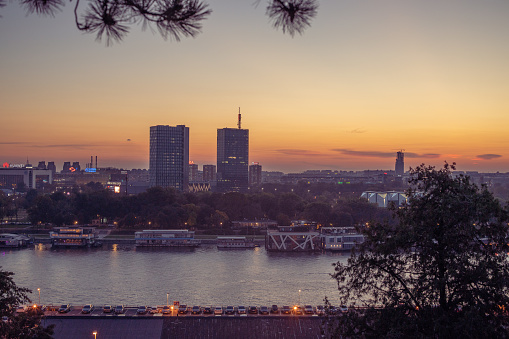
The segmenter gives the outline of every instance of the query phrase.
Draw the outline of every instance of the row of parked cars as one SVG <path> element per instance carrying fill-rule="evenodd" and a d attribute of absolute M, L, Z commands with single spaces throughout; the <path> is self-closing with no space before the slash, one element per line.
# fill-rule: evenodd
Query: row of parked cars
<path fill-rule="evenodd" d="M 321 305 L 314 307 L 310 305 L 299 306 L 301 305 L 277 307 L 279 305 L 273 305 L 269 308 L 268 306 L 236 306 L 238 307 L 230 306 L 225 307 L 219 306 L 208 306 L 202 307 L 197 305 L 190 307 L 184 304 L 176 308 L 168 306 L 151 307 L 143 305 L 138 307 L 136 313 L 141 315 L 149 313 L 154 314 L 154 313 L 171 314 L 175 311 L 179 314 L 209 314 L 220 315 L 224 314 L 229 315 L 240 314 L 238 315 L 249 314 L 258 314 L 263 315 L 274 314 L 315 315 L 324 315 L 326 312 L 325 307 Z M 125 305 L 118 305 L 114 307 L 110 305 L 104 305 L 102 308 L 103 313 L 108 313 L 123 314 L 126 310 Z M 349 311 L 345 305 L 338 308 L 331 305 L 328 309 L 328 314 L 335 314 L 339 312 L 343 313 Z M 83 306 L 81 313 L 88 314 L 95 310 L 94 305 L 88 304 Z M 63 313 L 69 312 L 73 307 L 69 304 L 63 304 L 57 311 Z"/>

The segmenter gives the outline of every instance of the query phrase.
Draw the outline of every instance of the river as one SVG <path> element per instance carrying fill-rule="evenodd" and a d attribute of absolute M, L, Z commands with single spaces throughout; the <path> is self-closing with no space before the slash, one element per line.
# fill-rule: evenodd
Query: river
<path fill-rule="evenodd" d="M 215 245 L 203 245 L 197 248 L 172 248 L 140 249 L 132 245 L 111 245 L 96 249 L 52 249 L 45 245 L 39 244 L 32 248 L 18 250 L 0 249 L 0 266 L 5 270 L 15 272 L 14 279 L 17 285 L 29 288 L 34 291 L 30 296 L 33 302 L 39 302 L 37 288 L 41 288 L 41 304 L 71 303 L 75 305 L 92 304 L 160 305 L 166 303 L 168 292 L 170 303 L 174 301 L 189 305 L 257 305 L 292 305 L 298 303 L 316 305 L 322 304 L 325 296 L 337 304 L 337 284 L 330 276 L 333 271 L 332 263 L 339 261 L 346 262 L 349 253 L 295 253 L 267 252 L 263 247 L 241 250 L 218 250 Z"/>

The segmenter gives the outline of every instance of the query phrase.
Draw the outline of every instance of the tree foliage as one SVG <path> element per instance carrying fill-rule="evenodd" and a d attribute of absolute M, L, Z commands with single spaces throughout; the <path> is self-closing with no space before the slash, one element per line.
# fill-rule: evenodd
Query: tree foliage
<path fill-rule="evenodd" d="M 185 37 L 194 37 L 201 32 L 203 22 L 212 12 L 208 4 L 200 0 L 74 0 L 74 15 L 77 28 L 82 31 L 95 34 L 98 41 L 105 40 L 107 45 L 121 41 L 129 32 L 131 26 L 141 24 L 143 29 L 148 27 L 156 29 L 164 39 L 169 38 L 178 41 Z M 318 0 L 267 0 L 266 14 L 275 28 L 293 36 L 297 33 L 302 34 L 306 28 L 310 26 L 311 21 L 316 15 L 318 7 Z M 19 0 L 21 4 L 29 14 L 35 13 L 44 16 L 53 16 L 62 9 L 65 4 L 64 0 Z M 0 0 L 0 7 L 4 6 L 3 0 Z M 254 2 L 259 4 L 260 0 Z"/>
<path fill-rule="evenodd" d="M 0 316 L 2 319 L 0 322 L 0 338 L 10 339 L 25 338 L 50 338 L 53 333 L 53 325 L 47 327 L 41 326 L 41 318 L 43 314 L 40 308 L 30 308 L 25 312 L 20 314 L 16 314 L 16 307 L 30 302 L 28 295 L 32 291 L 16 285 L 12 277 L 14 273 L 2 270 L 0 269 Z"/>
<path fill-rule="evenodd" d="M 395 225 L 384 223 L 373 224 L 365 230 L 366 241 L 353 253 L 346 264 L 336 263 L 334 277 L 338 282 L 338 288 L 342 302 L 365 307 L 348 315 L 331 320 L 330 336 L 355 337 L 377 337 L 494 338 L 508 337 L 507 327 L 509 323 L 506 310 L 509 305 L 508 213 L 484 186 L 479 188 L 463 175 L 453 177 L 451 170 L 455 168 L 446 163 L 443 169 L 437 169 L 423 165 L 411 170 L 412 178 L 408 204 L 394 211 L 398 221 Z"/>

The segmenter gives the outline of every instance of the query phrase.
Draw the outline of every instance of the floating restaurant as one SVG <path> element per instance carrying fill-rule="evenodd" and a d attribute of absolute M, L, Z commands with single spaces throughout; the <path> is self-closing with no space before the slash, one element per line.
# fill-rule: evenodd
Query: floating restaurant
<path fill-rule="evenodd" d="M 89 227 L 58 227 L 53 229 L 53 230 L 50 234 L 51 243 L 53 247 L 89 247 L 95 245 L 95 228 Z"/>
<path fill-rule="evenodd" d="M 254 248 L 258 246 L 254 241 L 243 236 L 219 236 L 216 238 L 217 244 L 217 249 L 237 249 Z"/>
<path fill-rule="evenodd" d="M 195 239 L 194 236 L 195 232 L 184 229 L 178 230 L 144 230 L 139 232 L 135 232 L 135 236 L 136 246 L 141 247 L 196 247 L 200 245 L 200 240 Z"/>
<path fill-rule="evenodd" d="M 321 233 L 322 248 L 326 250 L 339 251 L 350 251 L 355 245 L 355 244 L 364 242 L 364 236 L 358 233 L 354 227 L 323 227 L 320 229 Z"/>

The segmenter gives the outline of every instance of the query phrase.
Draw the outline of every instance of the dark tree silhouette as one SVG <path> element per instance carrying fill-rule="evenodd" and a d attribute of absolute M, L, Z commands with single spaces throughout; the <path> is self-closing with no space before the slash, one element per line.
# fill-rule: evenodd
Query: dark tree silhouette
<path fill-rule="evenodd" d="M 470 182 L 467 176 L 453 176 L 450 170 L 455 168 L 447 164 L 440 170 L 422 165 L 410 171 L 412 178 L 408 204 L 395 211 L 399 223 L 395 225 L 384 223 L 374 223 L 364 230 L 366 241 L 353 253 L 346 264 L 335 263 L 335 274 L 342 302 L 365 307 L 330 320 L 329 334 L 334 337 L 397 338 L 507 338 L 509 321 L 506 310 L 509 305 L 508 213 L 485 187 L 480 188 Z"/>
<path fill-rule="evenodd" d="M 131 26 L 141 24 L 143 29 L 155 26 L 164 39 L 168 38 L 178 41 L 185 37 L 194 37 L 201 32 L 203 22 L 212 12 L 208 4 L 200 0 L 74 0 L 74 13 L 76 25 L 79 30 L 89 33 L 95 33 L 98 41 L 105 40 L 107 46 L 115 42 L 120 42 L 129 32 Z M 266 12 L 274 27 L 293 36 L 297 33 L 302 34 L 316 14 L 318 6 L 318 0 L 268 0 Z M 29 14 L 34 13 L 45 16 L 54 16 L 66 3 L 62 0 L 20 0 L 21 4 Z M 0 7 L 5 6 L 4 0 L 0 0 Z"/>

